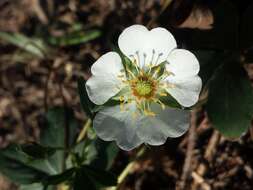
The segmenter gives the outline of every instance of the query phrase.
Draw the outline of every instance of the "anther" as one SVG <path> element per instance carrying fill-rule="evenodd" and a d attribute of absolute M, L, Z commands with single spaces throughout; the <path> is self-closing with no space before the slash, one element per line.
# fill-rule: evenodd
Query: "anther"
<path fill-rule="evenodd" d="M 132 113 L 132 117 L 135 121 L 137 117 L 137 113 L 135 112 Z"/>
<path fill-rule="evenodd" d="M 167 96 L 167 94 L 163 92 L 160 92 L 159 95 L 161 96 L 165 96 L 163 97 Z"/>
<path fill-rule="evenodd" d="M 155 63 L 155 65 L 157 65 L 160 58 L 163 54 L 164 53 L 159 53 L 157 59 Z"/>
<path fill-rule="evenodd" d="M 145 115 L 155 117 L 157 115 L 153 112 L 148 110 L 145 110 L 144 113 Z"/>
<path fill-rule="evenodd" d="M 144 60 L 144 64 L 145 66 L 146 57 L 147 57 L 146 53 L 143 53 Z"/>
<path fill-rule="evenodd" d="M 132 77 L 135 78 L 136 77 L 134 73 L 132 71 L 127 68 L 126 70 L 129 75 L 130 73 Z"/>
<path fill-rule="evenodd" d="M 161 68 L 162 67 L 157 67 L 155 70 L 154 74 L 152 75 L 155 76 L 160 72 Z"/>
<path fill-rule="evenodd" d="M 120 96 L 119 99 L 121 102 L 124 102 L 124 98 L 125 100 L 124 96 Z"/>
<path fill-rule="evenodd" d="M 157 100 L 157 103 L 161 106 L 164 111 L 165 109 L 166 108 L 164 103 L 163 103 L 159 100 Z"/>
<path fill-rule="evenodd" d="M 176 75 L 172 72 L 170 71 L 165 71 L 165 75 L 166 73 L 169 77 L 171 75 L 174 76 Z"/>
<path fill-rule="evenodd" d="M 138 64 L 141 68 L 140 61 L 139 51 L 134 52 L 136 53 L 137 57 Z"/>

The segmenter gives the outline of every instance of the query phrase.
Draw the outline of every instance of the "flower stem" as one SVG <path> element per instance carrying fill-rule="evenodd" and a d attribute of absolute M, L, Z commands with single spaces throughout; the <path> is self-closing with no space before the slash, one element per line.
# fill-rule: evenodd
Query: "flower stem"
<path fill-rule="evenodd" d="M 139 158 L 145 153 L 146 149 L 146 148 L 144 145 L 137 153 L 134 160 L 129 163 L 121 173 L 118 178 L 118 183 L 117 187 L 112 187 L 105 190 L 117 190 L 128 175 L 131 171 Z"/>
<path fill-rule="evenodd" d="M 132 169 L 135 163 L 135 161 L 133 161 L 129 163 L 119 176 L 118 179 L 118 184 L 121 184 L 127 176 Z"/>
<path fill-rule="evenodd" d="M 82 141 L 86 134 L 88 129 L 91 125 L 91 119 L 88 119 L 84 125 L 76 141 L 78 143 Z"/>

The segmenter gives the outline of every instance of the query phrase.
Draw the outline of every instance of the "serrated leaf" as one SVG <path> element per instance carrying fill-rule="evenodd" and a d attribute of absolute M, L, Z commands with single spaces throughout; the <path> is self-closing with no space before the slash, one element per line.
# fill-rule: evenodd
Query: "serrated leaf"
<path fill-rule="evenodd" d="M 25 185 L 21 185 L 19 189 L 20 190 L 45 190 L 44 186 L 40 183 L 33 183 L 35 184 Z M 48 186 L 46 190 L 56 190 L 56 188 L 52 186 Z"/>
<path fill-rule="evenodd" d="M 96 152 L 94 159 L 90 162 L 90 165 L 95 167 L 98 168 L 106 170 L 110 169 L 113 163 L 113 162 L 119 151 L 119 149 L 115 142 L 107 142 L 103 141 L 98 138 L 94 141 L 93 145 L 94 144 Z"/>
<path fill-rule="evenodd" d="M 219 130 L 222 134 L 228 137 L 238 137 L 244 133 L 250 126 L 253 113 L 253 90 L 251 84 L 245 71 L 240 65 L 240 63 L 230 62 L 223 65 L 216 73 L 213 79 L 210 83 L 209 96 L 207 104 L 207 112 L 210 119 L 215 128 Z"/>
<path fill-rule="evenodd" d="M 73 148 L 73 152 L 75 153 L 75 157 L 76 161 L 78 164 L 79 165 L 85 164 L 89 164 L 95 159 L 97 155 L 97 151 L 94 144 L 95 144 L 93 140 L 88 138 L 86 138 L 86 139 L 79 143 Z M 73 165 L 70 165 L 70 167 L 73 167 Z"/>
<path fill-rule="evenodd" d="M 73 184 L 73 190 L 96 190 L 96 188 L 92 182 L 93 181 L 89 180 L 89 179 L 86 175 L 85 176 L 81 170 L 78 170 L 76 173 L 75 178 Z"/>
<path fill-rule="evenodd" d="M 88 96 L 85 85 L 86 81 L 82 78 L 80 77 L 78 80 L 78 89 L 80 100 L 81 105 L 83 110 L 89 117 L 93 118 L 94 116 L 94 114 L 92 110 L 93 109 L 95 105 L 91 102 Z"/>
<path fill-rule="evenodd" d="M 43 181 L 43 184 L 46 186 L 51 185 L 55 185 L 59 184 L 63 182 L 72 180 L 75 170 L 75 168 L 71 168 L 71 169 L 66 170 L 62 173 L 57 175 L 53 175 L 49 176 L 46 180 Z"/>
<path fill-rule="evenodd" d="M 92 182 L 93 180 L 93 182 L 98 189 L 101 188 L 105 187 L 114 186 L 117 184 L 117 180 L 116 176 L 109 172 L 86 165 L 83 165 L 81 169 L 83 173 L 85 173 Z"/>
<path fill-rule="evenodd" d="M 36 143 L 32 143 L 28 144 L 20 145 L 20 147 L 21 151 L 22 151 L 29 156 L 36 159 L 40 159 L 47 158 L 53 155 L 56 151 L 56 149 L 54 148 L 42 146 Z"/>
<path fill-rule="evenodd" d="M 49 176 L 45 173 L 34 168 L 29 165 L 29 160 L 26 155 L 19 151 L 18 147 L 16 145 L 12 145 L 0 151 L 0 172 L 5 175 L 13 181 L 13 182 L 21 184 L 29 184 L 41 181 L 47 177 Z"/>
<path fill-rule="evenodd" d="M 67 108 L 55 107 L 56 108 L 51 108 L 47 113 L 46 115 L 48 123 L 48 125 L 42 130 L 41 135 L 40 141 L 41 145 L 50 147 L 65 148 L 67 148 L 64 146 L 70 146 L 74 143 L 78 126 L 78 123 L 75 118 L 74 115 L 73 111 Z M 64 167 L 64 151 L 58 150 L 57 150 L 55 154 L 46 160 L 46 163 L 39 163 L 42 164 L 46 164 L 45 166 L 51 174 L 58 174 L 62 172 Z"/>
<path fill-rule="evenodd" d="M 94 190 L 98 190 L 105 187 L 114 186 L 117 184 L 117 179 L 112 173 L 108 172 L 98 169 L 91 167 L 87 165 L 83 165 L 77 172 L 74 182 L 74 190 L 81 190 L 85 189 Z"/>
<path fill-rule="evenodd" d="M 119 150 L 118 146 L 116 146 L 115 142 L 109 142 L 103 141 L 98 138 L 92 139 L 86 138 L 85 140 L 78 144 L 73 148 L 73 152 L 76 154 L 76 158 L 79 164 L 79 165 L 84 164 L 92 166 L 101 169 L 105 170 L 109 170 L 111 167 L 115 158 L 118 154 Z M 69 163 L 69 167 L 73 167 L 73 165 Z"/>

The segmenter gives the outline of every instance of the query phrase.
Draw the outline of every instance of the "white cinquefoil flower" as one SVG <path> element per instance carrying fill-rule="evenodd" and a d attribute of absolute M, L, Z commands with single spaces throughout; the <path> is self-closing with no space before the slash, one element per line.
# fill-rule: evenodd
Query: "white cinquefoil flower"
<path fill-rule="evenodd" d="M 199 63 L 195 56 L 187 50 L 180 49 L 176 49 L 177 45 L 173 36 L 170 32 L 163 28 L 155 28 L 149 31 L 147 28 L 141 25 L 134 25 L 125 29 L 119 37 L 118 44 L 121 51 L 130 61 L 126 64 L 117 52 L 112 52 L 107 53 L 98 59 L 91 68 L 92 76 L 86 83 L 86 87 L 90 100 L 98 105 L 102 105 L 112 99 L 120 101 L 119 105 L 107 107 L 103 107 L 96 115 L 93 122 L 93 126 L 98 136 L 104 140 L 109 141 L 115 140 L 119 147 L 125 150 L 130 150 L 143 143 L 154 145 L 160 145 L 164 143 L 168 137 L 178 137 L 185 133 L 189 126 L 189 111 L 181 109 L 173 108 L 164 103 L 162 99 L 170 95 L 183 107 L 188 107 L 194 105 L 198 100 L 202 84 L 200 77 L 197 75 L 199 71 Z"/>

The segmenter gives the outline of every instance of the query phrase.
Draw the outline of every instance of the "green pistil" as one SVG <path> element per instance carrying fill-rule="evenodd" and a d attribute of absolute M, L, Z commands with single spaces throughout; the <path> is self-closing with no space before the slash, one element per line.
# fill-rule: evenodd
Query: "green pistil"
<path fill-rule="evenodd" d="M 136 87 L 135 88 L 137 93 L 141 96 L 145 96 L 149 95 L 152 91 L 152 86 L 150 82 L 148 81 L 139 81 L 136 83 Z"/>

